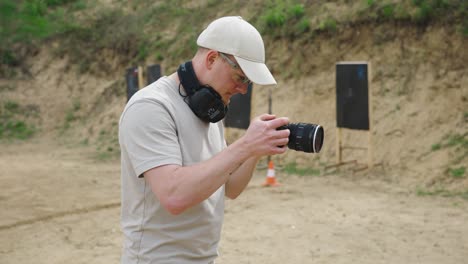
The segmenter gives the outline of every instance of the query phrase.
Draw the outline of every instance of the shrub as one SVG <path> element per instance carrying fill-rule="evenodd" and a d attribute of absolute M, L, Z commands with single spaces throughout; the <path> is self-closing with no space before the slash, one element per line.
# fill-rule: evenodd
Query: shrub
<path fill-rule="evenodd" d="M 13 101 L 7 101 L 3 103 L 3 107 L 0 107 L 0 139 L 25 139 L 29 138 L 34 134 L 36 129 L 33 125 L 28 124 L 22 119 L 27 115 L 27 111 L 17 103 Z"/>

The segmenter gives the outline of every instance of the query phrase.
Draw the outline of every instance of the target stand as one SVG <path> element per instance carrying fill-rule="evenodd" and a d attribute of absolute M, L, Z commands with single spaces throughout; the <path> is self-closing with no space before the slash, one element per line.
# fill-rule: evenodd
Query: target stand
<path fill-rule="evenodd" d="M 363 61 L 336 62 L 336 118 L 337 122 L 336 135 L 336 164 L 327 167 L 327 168 L 347 166 L 353 166 L 353 172 L 373 168 L 372 149 L 371 99 L 370 84 L 369 85 L 370 73 L 370 63 Z M 344 145 L 343 133 L 348 129 L 357 130 L 367 133 L 367 146 L 360 146 Z M 355 159 L 343 161 L 343 149 L 356 149 L 367 150 L 367 162 L 362 163 Z"/>

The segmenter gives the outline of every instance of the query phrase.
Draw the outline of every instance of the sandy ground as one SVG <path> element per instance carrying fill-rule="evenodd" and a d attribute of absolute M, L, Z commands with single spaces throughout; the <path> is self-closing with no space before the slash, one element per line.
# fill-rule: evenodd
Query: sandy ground
<path fill-rule="evenodd" d="M 408 190 L 380 181 L 378 176 L 361 179 L 344 175 L 310 176 L 287 176 L 276 170 L 277 180 L 283 185 L 269 188 L 262 187 L 266 174 L 265 170 L 258 170 L 248 188 L 237 200 L 227 201 L 225 220 L 217 263 L 453 263 L 467 263 L 468 252 L 468 201 L 457 198 L 448 198 L 429 196 L 422 197 L 414 195 L 414 190 Z M 102 162 L 92 158 L 92 151 L 88 148 L 66 146 L 47 141 L 35 140 L 36 142 L 0 145 L 0 206 L 2 210 L 0 221 L 0 264 L 17 263 L 118 263 L 121 249 L 121 235 L 119 227 L 120 172 L 118 160 Z"/>

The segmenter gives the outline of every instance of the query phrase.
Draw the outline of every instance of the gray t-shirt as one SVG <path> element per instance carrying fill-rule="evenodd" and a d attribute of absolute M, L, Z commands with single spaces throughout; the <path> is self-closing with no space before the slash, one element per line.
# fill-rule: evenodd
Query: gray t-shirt
<path fill-rule="evenodd" d="M 208 123 L 202 121 L 192 112 L 179 93 L 178 83 L 167 77 L 163 77 L 134 94 L 127 104 L 121 116 L 119 126 L 119 139 L 121 150 L 121 223 L 124 236 L 122 263 L 178 263 L 212 263 L 218 254 L 217 249 L 222 226 L 224 211 L 224 198 L 225 190 L 223 186 L 202 203 L 190 208 L 178 215 L 172 215 L 165 210 L 143 177 L 143 173 L 158 166 L 170 164 L 185 166 L 201 162 L 210 158 L 226 147 L 222 122 Z"/>

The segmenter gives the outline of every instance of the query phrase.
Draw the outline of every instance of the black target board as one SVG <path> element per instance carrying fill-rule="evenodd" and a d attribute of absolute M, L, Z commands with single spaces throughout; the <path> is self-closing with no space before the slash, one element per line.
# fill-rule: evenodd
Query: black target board
<path fill-rule="evenodd" d="M 369 105 L 368 64 L 365 62 L 342 62 L 336 64 L 336 111 L 337 127 L 362 130 L 369 130 Z"/>
<path fill-rule="evenodd" d="M 155 64 L 147 67 L 147 83 L 150 84 L 157 80 L 161 77 L 161 67 L 159 64 Z"/>
<path fill-rule="evenodd" d="M 127 92 L 127 101 L 139 90 L 138 81 L 138 67 L 132 67 L 127 69 L 126 74 Z"/>
<path fill-rule="evenodd" d="M 250 123 L 251 109 L 252 85 L 248 85 L 248 89 L 246 94 L 237 94 L 232 96 L 230 101 L 229 108 L 226 116 L 224 120 L 226 127 L 231 127 L 236 128 L 247 129 Z"/>

